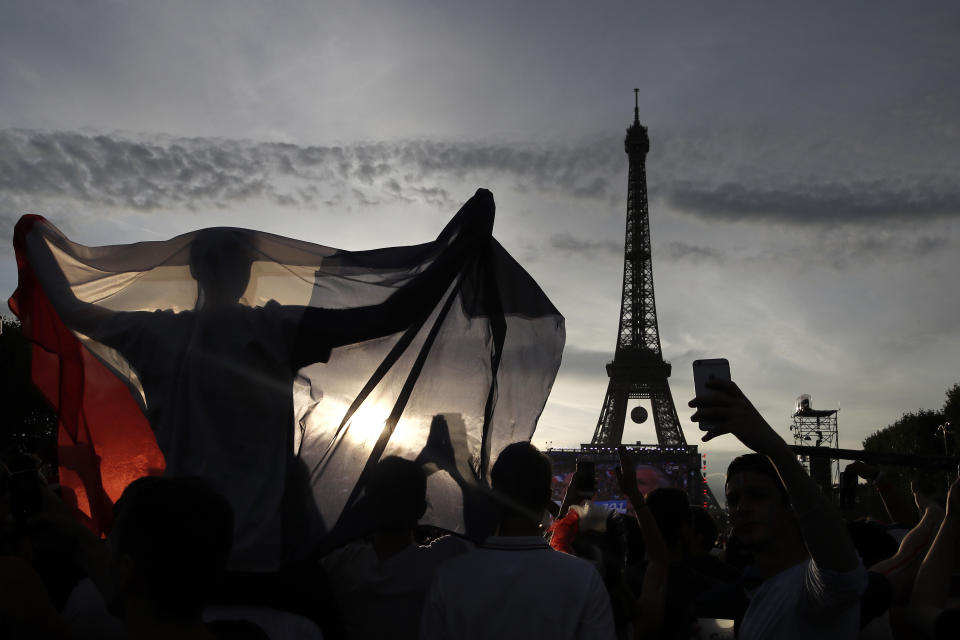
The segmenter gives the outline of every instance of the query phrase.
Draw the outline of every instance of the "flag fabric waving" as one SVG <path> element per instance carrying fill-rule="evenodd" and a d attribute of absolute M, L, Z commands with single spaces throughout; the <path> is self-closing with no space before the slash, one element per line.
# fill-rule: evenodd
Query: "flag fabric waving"
<path fill-rule="evenodd" d="M 428 473 L 428 509 L 422 522 L 481 539 L 489 530 L 490 520 L 480 497 L 492 462 L 504 445 L 531 437 L 559 367 L 564 339 L 564 320 L 534 281 L 492 236 L 493 195 L 479 189 L 434 241 L 419 245 L 350 252 L 241 228 L 204 229 L 164 241 L 97 247 L 76 245 L 40 216 L 23 216 L 14 233 L 20 284 L 9 302 L 33 348 L 33 380 L 58 411 L 61 486 L 93 530 L 108 531 L 112 504 L 130 481 L 145 474 L 201 475 L 229 499 L 235 513 L 234 569 L 270 570 L 297 559 L 320 541 L 336 538 L 358 506 L 369 470 L 384 456 L 396 455 L 419 462 Z"/>

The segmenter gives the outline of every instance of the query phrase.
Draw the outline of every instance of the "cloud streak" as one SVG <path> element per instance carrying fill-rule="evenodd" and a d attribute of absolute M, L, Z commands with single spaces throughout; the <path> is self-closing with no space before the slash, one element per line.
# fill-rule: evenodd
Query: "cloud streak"
<path fill-rule="evenodd" d="M 443 184 L 455 179 L 508 176 L 519 185 L 588 200 L 610 196 L 606 174 L 624 170 L 625 163 L 599 144 L 575 148 L 543 149 L 506 145 L 417 141 L 322 147 L 203 138 L 137 140 L 115 135 L 89 135 L 65 132 L 46 133 L 26 130 L 0 130 L 0 197 L 67 198 L 84 203 L 146 211 L 169 209 L 191 209 L 212 204 L 223 207 L 238 201 L 263 199 L 280 206 L 310 206 L 331 200 L 320 195 L 324 187 L 351 192 L 359 205 L 370 206 L 392 200 L 425 202 L 448 210 L 453 203 Z"/>
<path fill-rule="evenodd" d="M 699 245 L 694 245 L 677 241 L 666 243 L 665 250 L 665 257 L 671 260 L 678 261 L 689 261 L 696 264 L 707 262 L 718 264 L 724 262 L 726 257 L 723 252 L 711 247 Z"/>
<path fill-rule="evenodd" d="M 571 146 L 414 140 L 334 146 L 315 146 L 209 138 L 135 138 L 127 136 L 3 129 L 0 133 L 0 199 L 6 203 L 58 198 L 93 205 L 147 211 L 225 207 L 241 201 L 260 200 L 287 207 L 340 206 L 336 193 L 345 193 L 357 206 L 372 207 L 391 202 L 419 202 L 447 210 L 456 205 L 444 185 L 466 180 L 481 184 L 503 180 L 517 190 L 604 204 L 622 198 L 627 159 L 613 139 L 598 139 Z M 651 178 L 650 193 L 675 209 L 700 218 L 720 221 L 814 226 L 859 225 L 893 222 L 912 223 L 960 218 L 960 179 L 951 175 L 921 174 L 914 177 L 878 178 L 871 180 L 787 182 L 782 179 L 757 177 L 752 180 L 711 180 L 707 166 L 695 166 L 688 169 L 697 180 Z M 555 248 L 572 253 L 612 252 L 616 248 L 609 242 L 580 240 L 560 234 L 550 241 Z M 670 248 L 673 256 L 717 260 L 719 255 L 678 246 Z M 669 167 L 680 138 L 668 138 L 663 165 Z"/>
<path fill-rule="evenodd" d="M 599 241 L 575 237 L 571 233 L 553 234 L 549 240 L 549 246 L 554 249 L 567 254 L 591 257 L 601 254 L 623 254 L 623 242 Z"/>
<path fill-rule="evenodd" d="M 673 208 L 701 217 L 735 222 L 754 221 L 794 224 L 867 224 L 892 221 L 919 221 L 949 218 L 960 219 L 960 181 L 952 176 L 923 176 L 912 179 L 884 179 L 852 181 L 848 183 L 825 182 L 785 185 L 774 185 L 726 182 L 714 185 L 680 181 L 662 186 L 662 198 Z"/>

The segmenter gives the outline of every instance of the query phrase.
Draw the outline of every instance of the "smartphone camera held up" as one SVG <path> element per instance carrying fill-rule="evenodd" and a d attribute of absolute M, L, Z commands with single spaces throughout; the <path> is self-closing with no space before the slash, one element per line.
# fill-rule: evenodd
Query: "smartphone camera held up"
<path fill-rule="evenodd" d="M 695 390 L 695 395 L 699 397 L 708 396 L 711 392 L 706 386 L 707 381 L 711 379 L 731 381 L 729 364 L 727 360 L 723 358 L 716 358 L 714 359 L 707 359 L 695 360 L 693 363 L 693 370 Z M 717 425 L 708 424 L 701 421 L 698 427 L 703 431 L 709 431 Z"/>

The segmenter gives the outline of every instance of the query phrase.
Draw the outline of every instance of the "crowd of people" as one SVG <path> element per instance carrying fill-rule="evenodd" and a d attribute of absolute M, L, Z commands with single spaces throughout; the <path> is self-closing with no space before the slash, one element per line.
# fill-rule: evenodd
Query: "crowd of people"
<path fill-rule="evenodd" d="M 860 463 L 850 469 L 873 482 L 889 507 L 888 517 L 847 523 L 829 496 L 824 496 L 788 447 L 733 382 L 711 381 L 709 394 L 693 399 L 694 419 L 712 425 L 704 440 L 730 434 L 752 451 L 733 460 L 727 469 L 725 490 L 731 530 L 721 533 L 707 510 L 691 506 L 683 489 L 661 488 L 642 494 L 628 450 L 621 448 L 617 479 L 630 508 L 625 515 L 591 502 L 597 483 L 582 472 L 574 473 L 558 510 L 551 496 L 551 461 L 528 442 L 513 443 L 501 451 L 491 469 L 489 498 L 497 518 L 495 534 L 475 544 L 459 536 L 417 526 L 427 508 L 427 476 L 421 464 L 392 456 L 380 460 L 351 516 L 364 525 L 361 537 L 276 572 L 243 572 L 227 569 L 235 532 L 231 504 L 200 477 L 145 477 L 131 483 L 115 506 L 113 529 L 104 541 L 79 524 L 37 472 L 37 460 L 21 453 L 5 455 L 0 483 L 0 637 L 7 638 L 495 638 L 894 638 L 956 638 L 960 553 L 960 479 L 947 488 L 925 480 L 913 483 L 913 504 L 894 507 L 895 497 L 878 471 Z"/>

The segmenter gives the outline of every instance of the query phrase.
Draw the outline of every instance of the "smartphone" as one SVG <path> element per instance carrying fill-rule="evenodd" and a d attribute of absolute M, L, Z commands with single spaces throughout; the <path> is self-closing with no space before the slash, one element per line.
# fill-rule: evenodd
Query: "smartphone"
<path fill-rule="evenodd" d="M 583 459 L 576 459 L 576 472 L 591 476 L 595 475 L 595 462 L 591 460 Z"/>
<path fill-rule="evenodd" d="M 727 360 L 722 358 L 715 359 L 707 359 L 695 360 L 693 363 L 693 370 L 695 390 L 695 395 L 699 397 L 711 394 L 706 386 L 707 380 L 712 379 L 731 381 L 729 364 Z M 698 427 L 703 431 L 708 431 L 716 425 L 706 424 L 701 421 Z"/>
<path fill-rule="evenodd" d="M 576 460 L 575 488 L 578 497 L 591 497 L 596 493 L 595 462 L 591 460 L 581 459 Z"/>

